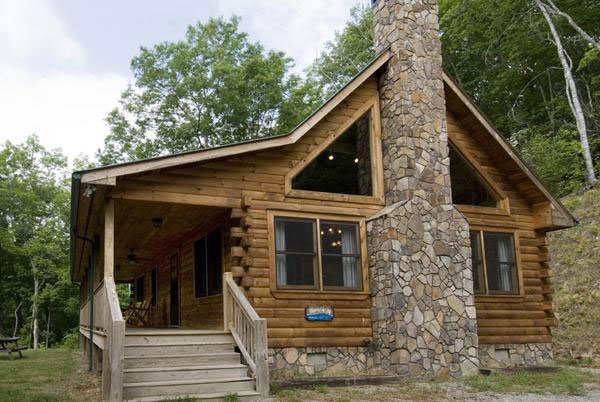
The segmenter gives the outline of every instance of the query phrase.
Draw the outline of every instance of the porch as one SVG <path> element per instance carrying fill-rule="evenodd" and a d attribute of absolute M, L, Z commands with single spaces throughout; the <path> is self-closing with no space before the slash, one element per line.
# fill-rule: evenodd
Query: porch
<path fill-rule="evenodd" d="M 268 393 L 267 339 L 266 321 L 258 317 L 230 272 L 234 258 L 229 249 L 234 245 L 228 230 L 235 222 L 230 208 L 167 203 L 107 199 L 104 205 L 104 220 L 95 224 L 102 226 L 102 236 L 94 241 L 82 289 L 89 288 L 88 292 L 82 292 L 80 319 L 81 345 L 91 369 L 102 371 L 103 398 L 107 400 L 157 400 L 161 398 L 188 395 L 201 399 L 218 399 L 230 393 L 237 393 L 242 400 L 256 400 Z M 135 327 L 125 324 L 117 292 L 117 283 L 133 284 L 133 300 L 146 301 L 151 305 L 145 327 Z M 219 229 L 218 252 L 210 251 L 205 237 Z"/>

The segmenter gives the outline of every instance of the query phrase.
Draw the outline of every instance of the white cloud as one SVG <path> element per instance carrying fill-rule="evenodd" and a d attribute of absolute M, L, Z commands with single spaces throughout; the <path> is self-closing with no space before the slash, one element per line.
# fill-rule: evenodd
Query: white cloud
<path fill-rule="evenodd" d="M 91 156 L 101 145 L 108 132 L 104 119 L 109 111 L 116 106 L 121 91 L 126 87 L 127 78 L 117 74 L 94 75 L 90 74 L 34 74 L 6 66 L 0 66 L 0 141 L 20 142 L 33 132 L 39 136 L 43 145 L 49 148 L 61 148 L 71 159 L 81 153 L 85 153 Z"/>
<path fill-rule="evenodd" d="M 82 46 L 68 35 L 60 18 L 49 1 L 45 0 L 0 0 L 0 51 L 5 62 L 10 61 L 14 63 L 32 60 L 44 60 L 48 63 L 58 62 L 81 65 L 85 62 L 86 55 Z"/>
<path fill-rule="evenodd" d="M 326 1 L 304 0 L 288 0 L 275 2 L 271 0 L 255 0 L 251 2 L 241 2 L 237 0 L 221 0 L 219 4 L 218 13 L 225 16 L 234 14 L 243 16 L 242 23 L 242 30 L 252 33 L 253 38 L 259 41 L 268 48 L 283 50 L 296 60 L 298 69 L 302 69 L 309 65 L 322 50 L 325 41 L 333 39 L 335 30 L 342 30 L 350 15 L 350 10 L 353 5 L 360 4 L 366 4 L 366 0 L 330 0 Z"/>

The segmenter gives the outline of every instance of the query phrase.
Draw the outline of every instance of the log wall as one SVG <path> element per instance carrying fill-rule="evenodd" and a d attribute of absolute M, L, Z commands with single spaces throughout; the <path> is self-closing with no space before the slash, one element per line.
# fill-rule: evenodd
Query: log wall
<path fill-rule="evenodd" d="M 517 257 L 522 289 L 519 296 L 475 296 L 477 313 L 478 331 L 480 343 L 501 344 L 551 342 L 550 328 L 555 322 L 552 308 L 551 289 L 548 266 L 549 259 L 545 234 L 535 230 L 535 220 L 530 204 L 522 192 L 517 189 L 506 172 L 494 161 L 484 145 L 477 140 L 453 114 L 449 112 L 447 118 L 450 139 L 463 153 L 467 154 L 476 164 L 477 169 L 491 178 L 508 198 L 510 214 L 486 213 L 484 208 L 464 212 L 471 227 L 476 229 L 515 232 L 517 244 Z"/>

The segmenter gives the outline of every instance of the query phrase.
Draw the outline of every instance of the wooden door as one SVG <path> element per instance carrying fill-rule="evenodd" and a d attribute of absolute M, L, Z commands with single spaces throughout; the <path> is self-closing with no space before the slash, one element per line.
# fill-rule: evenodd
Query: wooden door
<path fill-rule="evenodd" d="M 180 317 L 179 313 L 180 301 L 179 270 L 179 258 L 178 254 L 174 254 L 170 259 L 170 325 L 175 326 L 180 326 Z"/>

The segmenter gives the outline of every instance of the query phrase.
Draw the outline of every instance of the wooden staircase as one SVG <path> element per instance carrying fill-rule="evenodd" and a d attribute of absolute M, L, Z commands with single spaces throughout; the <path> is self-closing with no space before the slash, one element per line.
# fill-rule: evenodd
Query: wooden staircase
<path fill-rule="evenodd" d="M 133 401 L 157 401 L 187 397 L 203 401 L 221 401 L 227 395 L 237 394 L 240 401 L 253 401 L 260 400 L 260 394 L 256 390 L 255 380 L 249 376 L 249 367 L 241 363 L 241 355 L 235 351 L 235 341 L 230 333 L 216 330 L 150 329 L 127 329 L 125 336 L 123 380 L 123 399 Z"/>

